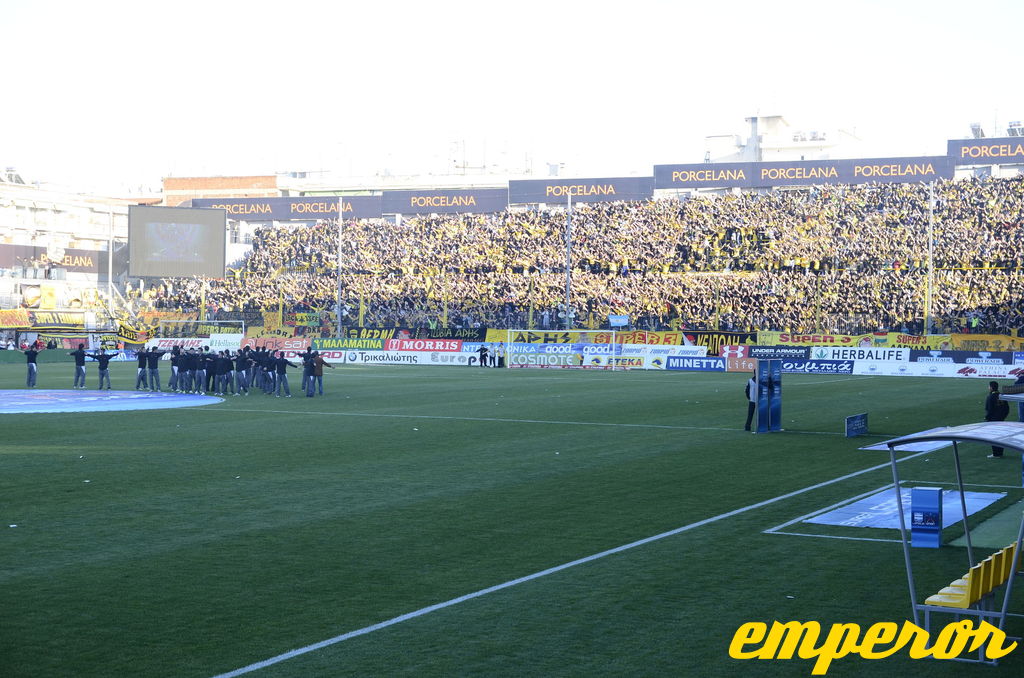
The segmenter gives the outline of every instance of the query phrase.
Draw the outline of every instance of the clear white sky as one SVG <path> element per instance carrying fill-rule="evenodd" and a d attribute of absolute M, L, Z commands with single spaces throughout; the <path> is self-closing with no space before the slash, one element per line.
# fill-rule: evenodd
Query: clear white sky
<path fill-rule="evenodd" d="M 994 120 L 1024 119 L 1021 54 L 1024 1 L 683 1 L 630 0 L 475 2 L 163 1 L 0 0 L 4 95 L 0 101 L 0 164 L 17 167 L 27 179 L 62 182 L 84 188 L 158 187 L 161 176 L 330 169 L 349 174 L 443 172 L 465 142 L 470 165 L 482 159 L 521 167 L 527 154 L 535 163 L 564 162 L 583 176 L 648 174 L 653 163 L 700 162 L 706 134 L 746 133 L 744 116 L 779 113 L 803 128 L 853 127 L 876 155 L 944 154 L 946 139 L 967 135 L 969 122 L 981 122 L 990 136 Z"/>

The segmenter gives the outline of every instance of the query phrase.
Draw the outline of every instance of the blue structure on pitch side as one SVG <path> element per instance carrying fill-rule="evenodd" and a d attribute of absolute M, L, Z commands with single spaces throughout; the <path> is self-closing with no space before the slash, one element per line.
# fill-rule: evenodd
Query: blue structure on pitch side
<path fill-rule="evenodd" d="M 782 360 L 758 360 L 757 369 L 757 424 L 756 431 L 760 433 L 781 431 L 782 411 Z"/>
<path fill-rule="evenodd" d="M 915 547 L 936 548 L 941 547 L 941 533 L 943 521 L 942 510 L 942 489 L 935 487 L 913 487 L 911 491 L 911 545 Z"/>

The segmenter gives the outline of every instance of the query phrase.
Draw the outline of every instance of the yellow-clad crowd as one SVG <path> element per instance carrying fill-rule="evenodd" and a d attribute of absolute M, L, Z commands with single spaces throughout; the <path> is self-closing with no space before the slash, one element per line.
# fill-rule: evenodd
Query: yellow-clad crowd
<path fill-rule="evenodd" d="M 922 184 L 872 184 L 632 202 L 577 204 L 572 212 L 572 304 L 579 325 L 603 326 L 609 314 L 628 315 L 635 326 L 652 329 L 680 327 L 755 330 L 858 332 L 885 329 L 920 332 L 928 303 L 937 330 L 1013 333 L 1022 325 L 1024 179 L 938 181 L 933 194 Z M 259 228 L 251 253 L 222 279 L 174 279 L 148 291 L 147 305 L 160 309 L 193 311 L 204 303 L 208 312 L 283 308 L 334 311 L 340 282 L 344 323 L 372 326 L 555 326 L 565 294 L 566 212 L 555 210 L 415 217 L 342 223 L 320 222 L 312 225 Z M 929 249 L 935 273 L 928 284 Z"/>

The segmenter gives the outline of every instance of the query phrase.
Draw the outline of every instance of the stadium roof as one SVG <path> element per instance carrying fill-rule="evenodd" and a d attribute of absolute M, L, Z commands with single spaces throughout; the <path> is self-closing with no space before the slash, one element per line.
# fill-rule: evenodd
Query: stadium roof
<path fill-rule="evenodd" d="M 977 442 L 998 447 L 1006 447 L 1024 451 L 1024 422 L 981 422 L 977 423 L 951 427 L 910 435 L 888 441 L 887 444 L 891 449 L 904 444 L 929 441 L 948 441 Z"/>

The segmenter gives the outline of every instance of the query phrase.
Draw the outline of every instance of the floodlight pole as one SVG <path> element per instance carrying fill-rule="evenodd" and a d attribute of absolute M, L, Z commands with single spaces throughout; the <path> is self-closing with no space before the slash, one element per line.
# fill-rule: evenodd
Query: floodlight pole
<path fill-rule="evenodd" d="M 341 238 L 342 234 L 341 227 L 341 222 L 342 216 L 345 212 L 345 196 L 338 196 L 338 305 L 336 306 L 335 315 L 338 327 L 338 338 L 341 339 Z"/>
<path fill-rule="evenodd" d="M 929 182 L 929 214 L 927 230 L 928 250 L 928 255 L 926 281 L 925 308 L 923 333 L 927 335 L 931 333 L 932 298 L 933 294 L 933 254 L 934 238 L 933 234 L 934 224 L 934 207 L 935 203 L 934 194 L 934 182 Z"/>
<path fill-rule="evenodd" d="M 108 207 L 108 268 L 107 266 L 108 280 L 107 290 L 108 296 L 108 312 L 112 321 L 114 317 L 113 297 L 112 266 L 114 234 L 114 220 L 112 207 Z"/>
<path fill-rule="evenodd" d="M 571 292 L 571 266 L 572 262 L 571 255 L 572 231 L 572 198 L 571 189 L 568 193 L 565 236 L 566 254 L 566 264 L 565 311 L 565 324 L 566 330 L 570 330 L 572 326 L 572 314 L 570 302 Z"/>

